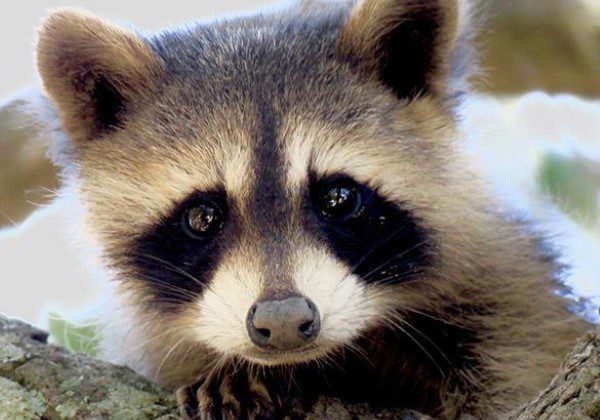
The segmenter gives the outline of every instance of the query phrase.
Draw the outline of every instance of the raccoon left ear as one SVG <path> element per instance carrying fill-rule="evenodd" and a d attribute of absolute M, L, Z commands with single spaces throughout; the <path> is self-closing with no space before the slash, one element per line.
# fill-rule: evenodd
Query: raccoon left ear
<path fill-rule="evenodd" d="M 77 10 L 65 9 L 53 13 L 44 20 L 39 31 L 37 50 L 38 69 L 45 89 L 57 108 L 63 124 L 70 136 L 76 140 L 87 140 L 96 138 L 123 125 L 132 105 L 145 95 L 151 94 L 153 86 L 157 86 L 162 70 L 161 62 L 146 41 L 134 32 L 108 23 L 88 13 Z"/>
<path fill-rule="evenodd" d="M 352 9 L 338 41 L 337 54 L 339 58 L 350 63 L 353 67 L 369 78 L 374 78 L 387 86 L 400 98 L 408 98 L 423 94 L 444 95 L 448 94 L 451 75 L 457 65 L 452 62 L 456 57 L 456 49 L 461 30 L 461 15 L 465 15 L 466 0 L 359 0 Z"/>

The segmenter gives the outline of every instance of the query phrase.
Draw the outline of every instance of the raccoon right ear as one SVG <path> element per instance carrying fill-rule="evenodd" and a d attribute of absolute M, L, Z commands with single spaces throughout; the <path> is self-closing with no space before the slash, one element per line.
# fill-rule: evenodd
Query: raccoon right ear
<path fill-rule="evenodd" d="M 73 139 L 81 141 L 100 137 L 107 132 L 118 129 L 125 124 L 128 112 L 133 103 L 143 95 L 150 94 L 152 86 L 157 85 L 162 69 L 162 63 L 146 42 L 132 31 L 121 28 L 105 22 L 94 16 L 77 10 L 66 9 L 55 12 L 44 20 L 39 31 L 39 38 L 37 46 L 37 59 L 38 69 L 46 92 L 56 106 L 63 125 Z"/>
<path fill-rule="evenodd" d="M 409 98 L 424 94 L 439 96 L 449 95 L 452 77 L 467 77 L 466 70 L 465 62 L 469 62 L 470 44 L 464 38 L 469 35 L 467 22 L 468 12 L 468 0 L 356 0 L 339 37 L 336 51 L 338 59 L 347 62 L 361 74 L 385 85 L 399 98 Z"/>

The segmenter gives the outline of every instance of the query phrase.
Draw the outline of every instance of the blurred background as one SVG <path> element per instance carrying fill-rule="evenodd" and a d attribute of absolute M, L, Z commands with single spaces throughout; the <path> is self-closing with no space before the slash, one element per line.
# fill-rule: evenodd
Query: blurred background
<path fill-rule="evenodd" d="M 566 229 L 571 262 L 577 259 L 581 281 L 573 283 L 576 293 L 600 302 L 600 230 L 598 226 L 600 192 L 600 0 L 481 0 L 477 12 L 485 23 L 478 37 L 482 75 L 475 80 L 475 88 L 479 94 L 467 114 L 467 121 L 479 135 L 473 138 L 468 150 L 484 155 L 478 162 L 488 169 L 491 181 L 499 190 L 516 192 L 517 207 L 523 207 L 547 225 L 556 226 L 561 235 Z M 82 7 L 117 22 L 126 22 L 145 30 L 155 30 L 161 27 L 234 12 L 243 12 L 280 3 L 266 0 L 209 0 L 156 2 L 152 4 L 114 0 L 93 1 L 73 0 L 29 0 L 15 3 L 0 16 L 0 48 L 3 60 L 0 81 L 0 283 L 7 284 L 15 279 L 25 285 L 24 291 L 40 288 L 38 300 L 0 299 L 0 311 L 15 315 L 37 323 L 44 297 L 74 308 L 87 296 L 84 286 L 77 291 L 67 282 L 71 302 L 65 300 L 64 291 L 42 273 L 49 272 L 55 276 L 86 277 L 80 269 L 66 268 L 59 272 L 57 265 L 69 266 L 69 256 L 55 254 L 63 246 L 44 242 L 43 238 L 52 236 L 61 220 L 37 216 L 17 228 L 33 211 L 48 203 L 59 186 L 56 170 L 44 154 L 44 142 L 32 121 L 23 113 L 23 105 L 34 103 L 39 91 L 34 62 L 35 27 L 50 9 L 67 6 Z M 29 287 L 28 277 L 37 276 L 26 269 L 26 265 L 37 266 L 39 278 Z M 547 94 L 525 95 L 532 91 L 541 91 Z M 3 268 L 13 261 L 12 271 Z"/>

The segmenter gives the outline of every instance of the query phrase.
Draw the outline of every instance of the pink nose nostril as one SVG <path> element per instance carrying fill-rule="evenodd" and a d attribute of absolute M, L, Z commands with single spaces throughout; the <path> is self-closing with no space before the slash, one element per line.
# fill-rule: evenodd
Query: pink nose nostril
<path fill-rule="evenodd" d="M 318 310 L 312 301 L 306 298 L 295 297 L 277 301 L 268 301 L 258 302 L 249 310 L 246 322 L 248 333 L 253 343 L 262 348 L 281 349 L 292 349 L 301 347 L 315 340 L 320 330 L 320 316 Z"/>

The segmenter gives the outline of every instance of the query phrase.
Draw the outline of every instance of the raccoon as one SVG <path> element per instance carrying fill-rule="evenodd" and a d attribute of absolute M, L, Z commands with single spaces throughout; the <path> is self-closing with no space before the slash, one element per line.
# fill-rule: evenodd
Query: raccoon
<path fill-rule="evenodd" d="M 303 2 L 261 14 L 207 22 L 148 35 L 112 25 L 82 11 L 58 10 L 41 24 L 37 49 L 38 68 L 46 92 L 58 114 L 64 135 L 55 142 L 52 156 L 63 168 L 64 192 L 81 211 L 82 232 L 95 252 L 110 296 L 103 317 L 105 358 L 128 365 L 176 393 L 184 415 L 193 418 L 285 416 L 289 400 L 298 397 L 308 405 L 321 396 L 334 396 L 344 401 L 412 408 L 436 417 L 453 418 L 463 414 L 485 417 L 502 415 L 545 386 L 572 342 L 586 328 L 560 284 L 560 268 L 531 227 L 506 213 L 458 150 L 461 139 L 460 108 L 474 66 L 468 4 L 457 0 L 365 0 L 357 2 Z"/>

